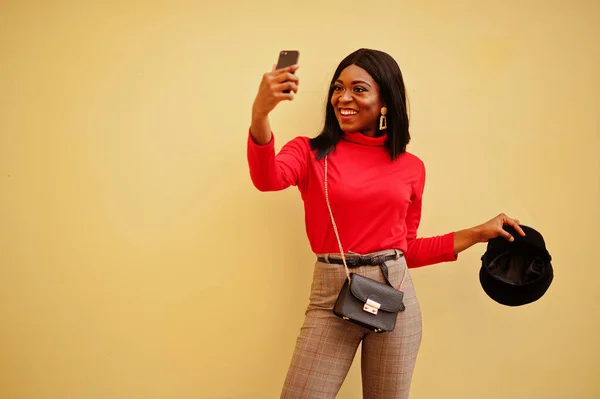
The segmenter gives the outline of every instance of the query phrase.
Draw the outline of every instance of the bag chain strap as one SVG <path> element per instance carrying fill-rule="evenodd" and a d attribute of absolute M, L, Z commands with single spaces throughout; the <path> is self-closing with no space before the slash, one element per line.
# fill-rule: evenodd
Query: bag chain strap
<path fill-rule="evenodd" d="M 351 282 L 350 273 L 346 263 L 345 255 L 342 246 L 341 242 L 337 228 L 330 205 L 328 193 L 328 181 L 327 164 L 328 166 L 327 160 L 327 156 L 326 154 L 324 164 L 324 181 L 325 195 L 327 204 L 333 227 L 338 243 L 339 248 L 342 259 L 345 269 L 348 281 Z M 406 277 L 407 267 L 405 267 L 404 273 L 400 285 L 400 290 L 402 286 Z"/>

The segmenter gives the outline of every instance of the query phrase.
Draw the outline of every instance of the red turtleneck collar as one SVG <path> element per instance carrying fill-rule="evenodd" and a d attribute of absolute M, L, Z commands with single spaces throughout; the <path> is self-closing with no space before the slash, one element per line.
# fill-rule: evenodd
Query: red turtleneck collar
<path fill-rule="evenodd" d="M 363 134 L 359 132 L 344 132 L 342 138 L 350 142 L 362 145 L 376 147 L 384 147 L 387 139 L 387 133 L 377 137 L 371 137 Z"/>

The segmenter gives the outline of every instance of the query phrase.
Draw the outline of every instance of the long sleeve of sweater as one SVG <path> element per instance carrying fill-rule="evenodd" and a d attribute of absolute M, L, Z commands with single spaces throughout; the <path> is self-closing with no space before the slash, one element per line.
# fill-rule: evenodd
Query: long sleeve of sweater
<path fill-rule="evenodd" d="M 249 131 L 247 142 L 247 156 L 251 180 L 256 188 L 261 191 L 278 191 L 283 190 L 291 186 L 298 186 L 300 182 L 304 177 L 306 173 L 307 159 L 307 150 L 306 139 L 301 137 L 296 138 L 285 144 L 281 150 L 276 154 L 275 147 L 275 136 L 272 134 L 271 140 L 265 145 L 258 145 L 253 139 Z"/>

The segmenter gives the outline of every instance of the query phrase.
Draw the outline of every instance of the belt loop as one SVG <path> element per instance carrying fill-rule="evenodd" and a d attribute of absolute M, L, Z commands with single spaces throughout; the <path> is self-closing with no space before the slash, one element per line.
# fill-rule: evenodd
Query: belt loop
<path fill-rule="evenodd" d="M 395 254 L 395 258 L 396 260 L 400 258 L 400 250 L 398 249 L 394 249 Z"/>
<path fill-rule="evenodd" d="M 326 263 L 330 264 L 328 263 L 330 263 L 329 258 L 329 253 L 326 253 L 324 257 L 325 264 Z"/>

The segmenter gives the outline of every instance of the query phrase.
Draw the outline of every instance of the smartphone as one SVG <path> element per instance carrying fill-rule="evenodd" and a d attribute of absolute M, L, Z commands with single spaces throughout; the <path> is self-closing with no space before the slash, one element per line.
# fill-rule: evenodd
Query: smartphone
<path fill-rule="evenodd" d="M 299 51 L 293 50 L 284 50 L 279 53 L 279 56 L 277 64 L 276 69 L 281 69 L 298 63 L 299 57 Z M 284 90 L 284 93 L 289 93 L 291 90 Z"/>

